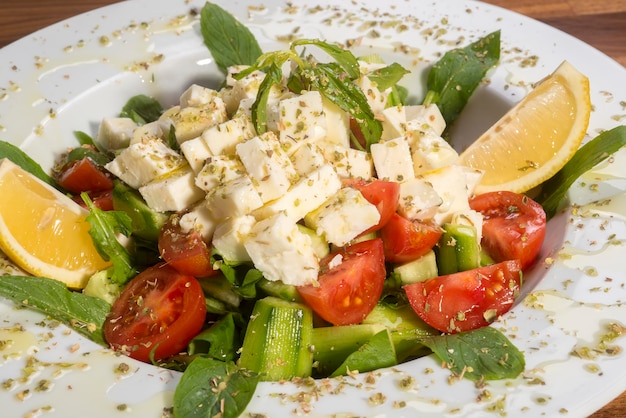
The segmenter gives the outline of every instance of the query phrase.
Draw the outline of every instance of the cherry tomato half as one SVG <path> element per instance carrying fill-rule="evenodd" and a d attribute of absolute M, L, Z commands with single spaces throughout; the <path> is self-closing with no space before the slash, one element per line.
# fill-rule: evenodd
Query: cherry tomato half
<path fill-rule="evenodd" d="M 442 234 L 442 230 L 438 226 L 418 221 L 412 221 L 396 213 L 394 213 L 388 222 L 380 231 L 380 235 L 383 241 L 384 246 L 385 258 L 389 262 L 405 263 L 416 259 L 428 253 L 438 242 Z"/>
<path fill-rule="evenodd" d="M 298 287 L 298 292 L 307 304 L 323 319 L 335 325 L 359 324 L 372 311 L 381 296 L 386 273 L 383 250 L 382 240 L 377 238 L 357 243 L 338 250 L 322 259 L 318 286 L 311 285 Z"/>
<path fill-rule="evenodd" d="M 96 207 L 102 210 L 107 211 L 115 209 L 113 208 L 112 188 L 108 190 L 93 192 L 87 192 L 91 200 Z M 88 209 L 87 206 L 80 195 L 75 195 L 71 199 L 86 209 Z"/>
<path fill-rule="evenodd" d="M 191 275 L 195 277 L 209 277 L 217 274 L 220 270 L 214 270 L 211 261 L 211 251 L 208 245 L 204 241 L 200 233 L 195 230 L 187 231 L 183 231 L 179 223 L 179 215 L 172 215 L 165 224 L 160 231 L 158 241 L 158 246 L 161 257 L 167 263 L 181 273 Z"/>
<path fill-rule="evenodd" d="M 93 192 L 98 191 L 111 190 L 113 187 L 113 181 L 110 175 L 102 169 L 92 160 L 88 157 L 83 158 L 72 162 L 66 165 L 58 175 L 57 180 L 60 186 L 71 193 L 78 194 L 82 192 L 89 191 Z"/>
<path fill-rule="evenodd" d="M 412 308 L 424 321 L 437 330 L 447 333 L 455 333 L 480 328 L 488 325 L 512 307 L 521 285 L 521 267 L 518 260 L 513 260 L 448 275 L 441 276 L 422 282 L 415 283 L 404 286 L 406 294 Z"/>
<path fill-rule="evenodd" d="M 205 320 L 206 310 L 204 295 L 198 280 L 191 276 L 181 274 L 168 265 L 162 263 L 146 269 L 129 282 L 113 305 L 104 325 L 104 335 L 106 340 L 114 350 L 121 351 L 138 360 L 148 362 L 153 351 L 154 359 L 157 360 L 174 355 L 184 350 L 193 337 L 197 335 L 202 328 Z"/>
<path fill-rule="evenodd" d="M 499 191 L 478 195 L 471 199 L 469 203 L 471 208 L 483 214 L 484 218 L 483 225 L 483 235 L 481 244 L 487 253 L 497 262 L 513 259 L 520 259 L 522 269 L 526 269 L 535 261 L 544 241 L 546 230 L 546 215 L 541 205 L 525 195 L 506 191 Z"/>
<path fill-rule="evenodd" d="M 347 179 L 342 183 L 346 186 L 352 187 L 360 191 L 364 198 L 370 203 L 376 206 L 380 215 L 379 222 L 374 226 L 359 235 L 364 235 L 378 230 L 384 226 L 389 221 L 396 211 L 400 194 L 400 183 L 380 180 L 367 181 L 358 179 Z"/>

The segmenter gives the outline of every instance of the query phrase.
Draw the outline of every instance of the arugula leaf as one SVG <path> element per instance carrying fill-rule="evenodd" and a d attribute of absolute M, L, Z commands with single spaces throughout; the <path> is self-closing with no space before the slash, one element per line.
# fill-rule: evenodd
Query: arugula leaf
<path fill-rule="evenodd" d="M 60 188 L 56 181 L 43 170 L 40 165 L 31 158 L 23 151 L 18 147 L 10 143 L 4 141 L 0 141 L 0 159 L 4 158 L 8 159 L 26 171 L 59 190 Z"/>
<path fill-rule="evenodd" d="M 386 90 L 388 88 L 392 88 L 407 74 L 411 72 L 397 63 L 392 64 L 387 66 L 373 71 L 366 76 L 371 80 L 376 83 L 378 89 L 382 91 Z"/>
<path fill-rule="evenodd" d="M 131 219 L 125 212 L 119 211 L 104 211 L 96 207 L 91 200 L 87 193 L 82 193 L 81 197 L 88 207 L 90 212 L 86 219 L 89 223 L 91 227 L 89 233 L 99 254 L 107 261 L 111 260 L 113 264 L 113 269 L 111 277 L 114 282 L 121 284 L 125 283 L 136 274 L 133 257 L 121 243 L 117 240 L 116 233 L 120 233 L 128 237 L 132 234 L 132 223 Z"/>
<path fill-rule="evenodd" d="M 626 145 L 626 126 L 619 126 L 604 132 L 578 149 L 572 158 L 552 177 L 542 184 L 540 194 L 536 199 L 543 207 L 548 219 L 554 216 L 565 200 L 565 195 L 573 183 L 583 174 L 595 166 Z"/>
<path fill-rule="evenodd" d="M 282 76 L 282 71 L 276 64 L 272 64 L 267 71 L 265 76 L 259 87 L 256 99 L 251 108 L 251 115 L 253 124 L 258 135 L 260 135 L 267 132 L 267 105 L 272 85 L 280 83 Z"/>
<path fill-rule="evenodd" d="M 124 106 L 120 114 L 120 117 L 126 117 L 130 118 L 138 124 L 141 125 L 155 121 L 161 116 L 163 109 L 160 103 L 155 99 L 146 95 L 140 94 L 130 98 Z"/>
<path fill-rule="evenodd" d="M 214 59 L 218 67 L 222 72 L 226 73 L 228 67 L 235 65 L 253 65 L 257 59 L 261 56 L 262 51 L 257 41 L 248 28 L 243 25 L 229 13 L 217 5 L 210 2 L 207 2 L 202 9 L 200 22 L 202 35 L 205 43 Z"/>
<path fill-rule="evenodd" d="M 303 39 L 292 42 L 291 46 L 291 50 L 295 50 L 296 46 L 309 45 L 314 45 L 321 49 L 333 58 L 343 69 L 350 79 L 357 79 L 360 75 L 360 67 L 357 58 L 348 50 L 336 45 L 316 39 Z"/>
<path fill-rule="evenodd" d="M 232 362 L 223 362 L 209 358 L 197 357 L 189 365 L 183 374 L 174 394 L 174 416 L 191 418 L 195 417 L 202 418 L 210 417 L 235 418 L 242 414 L 252 397 L 259 381 L 258 374 L 239 368 Z"/>
<path fill-rule="evenodd" d="M 424 337 L 419 339 L 421 343 L 430 348 L 445 365 L 455 373 L 471 380 L 493 380 L 514 378 L 524 371 L 525 363 L 524 356 L 508 339 L 504 334 L 492 327 L 485 327 L 467 332 Z"/>
<path fill-rule="evenodd" d="M 25 276 L 0 276 L 0 295 L 17 303 L 44 313 L 66 324 L 99 344 L 106 345 L 102 329 L 106 316 L 110 310 L 110 305 L 101 299 L 70 290 L 61 282 L 49 278 Z"/>
<path fill-rule="evenodd" d="M 489 69 L 496 65 L 500 57 L 500 31 L 498 30 L 463 48 L 458 48 L 449 51 L 430 69 L 427 80 L 427 86 L 428 92 L 425 104 L 433 103 L 437 104 L 448 126 L 452 125 L 466 104 L 472 94 L 482 80 Z"/>
<path fill-rule="evenodd" d="M 370 145 L 378 142 L 382 134 L 382 125 L 380 121 L 376 119 L 374 114 L 371 109 L 364 94 L 356 84 L 344 81 L 341 77 L 344 73 L 339 65 L 335 63 L 320 63 L 315 66 L 303 70 L 303 77 L 308 84 L 309 89 L 316 90 L 349 114 L 355 119 L 362 132 L 365 142 L 365 148 L 369 149 Z M 357 141 L 353 141 L 358 148 L 363 148 Z"/>

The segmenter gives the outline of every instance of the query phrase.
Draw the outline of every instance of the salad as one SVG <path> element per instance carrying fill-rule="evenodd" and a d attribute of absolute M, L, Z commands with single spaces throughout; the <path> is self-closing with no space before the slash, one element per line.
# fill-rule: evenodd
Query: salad
<path fill-rule="evenodd" d="M 521 272 L 535 259 L 546 223 L 541 207 L 522 195 L 504 193 L 474 198 L 471 191 L 480 174 L 454 164 L 455 152 L 441 136 L 449 122 L 435 103 L 405 107 L 402 90 L 395 86 L 404 69 L 368 57 L 355 61 L 347 51 L 317 40 L 302 40 L 293 43 L 294 50 L 264 55 L 253 48 L 244 62 L 221 62 L 228 75 L 225 87 L 217 91 L 194 85 L 181 96 L 180 105 L 163 111 L 151 98 L 134 97 L 119 117 L 105 120 L 95 142 L 72 151 L 60 166 L 57 181 L 66 190 L 73 190 L 90 207 L 103 252 L 114 266 L 89 278 L 85 293 L 105 298 L 113 307 L 102 328 L 105 342 L 130 356 L 170 367 L 227 376 L 241 399 L 254 390 L 255 380 L 342 374 L 386 367 L 432 350 L 457 373 L 476 379 L 515 377 L 523 368 L 523 358 L 496 329 L 483 328 L 511 307 L 521 284 Z M 483 227 L 484 213 L 496 208 L 516 208 L 537 226 L 526 245 L 483 252 L 479 242 L 490 232 Z M 471 359 L 448 358 L 458 340 L 455 335 L 484 349 L 485 340 L 490 346 L 491 369 L 478 369 Z M 434 310 L 448 295 L 469 290 L 462 287 L 476 272 L 480 268 L 480 286 L 471 290 L 481 303 Z M 176 294 L 177 319 L 152 334 L 159 322 L 144 322 L 168 308 L 162 295 Z M 295 47 L 319 48 L 335 58 L 327 64 L 295 51 Z M 419 162 L 406 141 L 395 141 L 415 134 L 429 146 L 419 150 Z M 177 413 L 192 405 L 183 389 L 194 382 L 182 377 Z M 132 248 L 107 239 L 111 231 L 133 237 Z M 333 292 L 348 283 L 356 290 L 343 295 Z M 402 318 L 401 325 L 391 324 L 390 312 Z M 206 407 L 218 407 L 222 401 L 214 396 Z M 226 409 L 234 415 L 245 401 Z M 353 350 L 337 353 L 340 342 Z M 207 4 L 207 14 L 220 12 Z M 485 300 L 486 289 L 492 291 L 492 299 Z M 338 335 L 352 339 L 339 342 Z"/>

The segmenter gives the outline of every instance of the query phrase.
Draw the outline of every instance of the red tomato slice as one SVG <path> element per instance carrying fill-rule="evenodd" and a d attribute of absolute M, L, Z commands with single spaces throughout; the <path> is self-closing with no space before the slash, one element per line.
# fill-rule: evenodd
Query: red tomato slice
<path fill-rule="evenodd" d="M 88 157 L 84 157 L 83 159 L 75 161 L 65 166 L 58 176 L 57 181 L 64 189 L 72 193 L 77 194 L 87 191 L 101 191 L 113 189 L 113 181 L 109 174 L 107 173 Z"/>
<path fill-rule="evenodd" d="M 377 224 L 359 235 L 364 235 L 376 231 L 383 227 L 395 213 L 397 209 L 400 192 L 400 187 L 399 183 L 380 180 L 367 181 L 358 179 L 347 179 L 343 181 L 344 186 L 352 187 L 359 190 L 365 199 L 372 204 L 376 206 L 380 215 L 380 219 Z"/>
<path fill-rule="evenodd" d="M 220 270 L 214 270 L 211 261 L 211 251 L 208 245 L 204 241 L 200 233 L 194 230 L 187 232 L 183 231 L 179 224 L 179 216 L 173 214 L 161 229 L 158 240 L 158 246 L 160 254 L 163 260 L 182 274 L 187 274 L 196 277 L 209 277 L 217 274 Z"/>
<path fill-rule="evenodd" d="M 388 262 L 405 263 L 417 259 L 430 251 L 438 242 L 442 234 L 442 230 L 438 226 L 418 221 L 412 221 L 396 213 L 394 213 L 390 219 L 380 231 L 380 236 L 383 240 L 385 257 Z"/>
<path fill-rule="evenodd" d="M 407 297 L 414 311 L 427 323 L 434 328 L 446 333 L 454 333 L 467 331 L 483 327 L 488 325 L 511 308 L 519 292 L 521 284 L 521 267 L 518 260 L 512 260 L 475 269 L 438 277 L 422 282 L 415 283 L 404 286 Z"/>
<path fill-rule="evenodd" d="M 138 360 L 146 362 L 150 362 L 150 355 L 154 350 L 154 359 L 159 360 L 183 351 L 194 336 L 198 334 L 204 325 L 206 310 L 204 295 L 198 280 L 191 276 L 181 274 L 168 265 L 162 263 L 145 270 L 129 282 L 113 305 L 104 325 L 104 335 L 106 340 L 114 350 L 121 351 Z"/>
<path fill-rule="evenodd" d="M 108 211 L 114 209 L 113 204 L 112 189 L 102 191 L 94 192 L 87 192 L 91 200 L 96 207 L 102 210 Z M 87 206 L 80 195 L 76 195 L 72 197 L 74 201 L 86 209 L 88 209 Z"/>
<path fill-rule="evenodd" d="M 544 241 L 546 230 L 546 215 L 541 205 L 525 195 L 506 191 L 499 191 L 477 195 L 469 201 L 471 208 L 483 214 L 484 218 L 483 227 L 483 236 L 481 244 L 487 253 L 496 261 L 501 261 L 513 259 L 519 259 L 523 270 L 533 264 L 538 255 Z"/>
<path fill-rule="evenodd" d="M 318 280 L 319 286 L 310 285 L 298 287 L 298 291 L 306 303 L 323 319 L 335 325 L 358 324 L 373 310 L 381 295 L 386 274 L 383 250 L 382 240 L 376 238 L 351 245 L 334 252 L 326 257 L 321 262 L 321 272 Z"/>

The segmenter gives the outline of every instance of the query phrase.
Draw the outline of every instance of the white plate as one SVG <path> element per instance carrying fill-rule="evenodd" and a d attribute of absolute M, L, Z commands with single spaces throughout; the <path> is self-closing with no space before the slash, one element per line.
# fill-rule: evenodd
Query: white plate
<path fill-rule="evenodd" d="M 543 255 L 554 262 L 539 265 L 526 275 L 524 292 L 530 294 L 497 324 L 526 355 L 527 369 L 517 380 L 487 383 L 482 389 L 465 380 L 451 382 L 448 375 L 431 356 L 367 376 L 319 383 L 315 388 L 283 384 L 261 384 L 248 410 L 273 416 L 301 415 L 310 410 L 309 416 L 340 414 L 367 416 L 433 416 L 478 417 L 490 413 L 509 416 L 587 416 L 626 389 L 625 337 L 606 342 L 608 322 L 625 323 L 626 277 L 622 262 L 626 232 L 625 156 L 623 150 L 609 163 L 589 174 L 572 189 L 572 200 L 582 206 L 575 214 L 565 213 L 551 221 Z M 131 95 L 149 93 L 170 105 L 191 82 L 217 83 L 219 76 L 201 39 L 198 22 L 187 14 L 193 8 L 200 9 L 205 0 L 136 0 L 121 3 L 78 16 L 28 36 L 0 51 L 0 139 L 18 144 L 46 168 L 51 166 L 57 154 L 74 144 L 73 130 L 93 132 L 102 117 L 115 115 Z M 220 1 L 252 29 L 266 51 L 283 45 L 275 39 L 292 34 L 336 40 L 361 39 L 360 53 L 372 49 L 415 70 L 412 82 L 415 97 L 423 94 L 418 85 L 429 63 L 442 52 L 458 44 L 466 44 L 499 28 L 502 32 L 502 63 L 490 74 L 491 84 L 480 87 L 455 130 L 467 141 L 475 137 L 528 92 L 528 86 L 553 71 L 565 59 L 591 78 L 593 110 L 588 133 L 589 138 L 624 121 L 626 91 L 624 68 L 589 46 L 557 30 L 508 11 L 473 1 L 441 1 L 369 0 L 350 2 L 317 0 L 286 12 L 282 1 L 243 1 Z M 0 405 L 13 416 L 78 416 L 109 417 L 125 408 L 130 415 L 158 417 L 170 403 L 179 374 L 116 356 L 50 320 L 4 301 L 0 302 L 0 340 L 13 340 L 0 354 Z M 127 375 L 113 372 L 122 361 L 132 367 Z M 400 382 L 410 375 L 415 383 L 401 390 Z M 28 358 L 35 362 L 26 376 L 24 367 Z M 589 203 L 604 198 L 603 204 Z"/>

